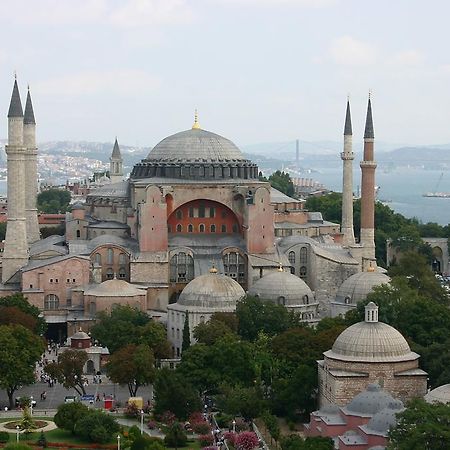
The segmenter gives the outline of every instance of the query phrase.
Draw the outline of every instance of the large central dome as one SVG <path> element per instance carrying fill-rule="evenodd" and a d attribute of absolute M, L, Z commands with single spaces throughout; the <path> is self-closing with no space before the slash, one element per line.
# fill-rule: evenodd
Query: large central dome
<path fill-rule="evenodd" d="M 190 129 L 167 137 L 158 143 L 150 152 L 147 157 L 147 161 L 156 161 L 203 162 L 246 161 L 242 153 L 234 143 L 227 139 L 217 134 L 201 129 Z"/>
<path fill-rule="evenodd" d="M 201 181 L 214 180 L 218 181 L 240 179 L 258 179 L 258 169 L 257 165 L 245 158 L 236 145 L 228 139 L 214 133 L 201 129 L 196 121 L 192 129 L 180 132 L 163 139 L 151 150 L 146 159 L 135 165 L 131 174 L 131 179 L 155 178 L 178 179 Z"/>

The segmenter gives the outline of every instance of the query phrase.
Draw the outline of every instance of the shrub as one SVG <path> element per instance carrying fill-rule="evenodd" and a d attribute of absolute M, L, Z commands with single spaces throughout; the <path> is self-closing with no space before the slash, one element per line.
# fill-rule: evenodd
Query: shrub
<path fill-rule="evenodd" d="M 41 447 L 46 448 L 47 446 L 47 440 L 42 430 L 39 437 L 39 439 L 37 441 L 37 445 L 39 445 Z"/>
<path fill-rule="evenodd" d="M 129 450 L 164 450 L 165 448 L 162 442 L 159 438 L 149 437 L 145 435 L 141 435 L 134 440 Z"/>
<path fill-rule="evenodd" d="M 89 410 L 87 406 L 79 402 L 72 403 L 61 404 L 58 408 L 56 415 L 54 417 L 54 421 L 57 426 L 67 431 L 70 431 L 73 435 L 75 432 L 75 428 L 77 421 L 88 414 Z"/>
<path fill-rule="evenodd" d="M 5 431 L 0 431 L 0 443 L 4 443 L 8 442 L 10 435 L 11 434 Z"/>
<path fill-rule="evenodd" d="M 230 443 L 233 447 L 235 446 L 237 434 L 232 432 L 225 432 L 224 435 L 224 439 Z"/>
<path fill-rule="evenodd" d="M 170 427 L 165 437 L 164 442 L 167 447 L 184 447 L 187 443 L 187 437 L 182 427 L 178 422 L 174 422 Z"/>
<path fill-rule="evenodd" d="M 135 403 L 129 403 L 126 408 L 124 412 L 125 416 L 129 418 L 136 418 L 140 416 L 140 410 Z"/>
<path fill-rule="evenodd" d="M 107 443 L 115 433 L 119 431 L 119 425 L 113 417 L 98 410 L 90 410 L 88 414 L 78 420 L 75 426 L 75 434 L 87 440 L 97 443 Z"/>
<path fill-rule="evenodd" d="M 259 445 L 259 441 L 255 433 L 253 432 L 246 431 L 241 433 L 237 435 L 235 443 L 236 443 L 236 448 L 240 450 L 252 450 Z"/>
<path fill-rule="evenodd" d="M 202 435 L 204 435 L 210 432 L 211 430 L 211 428 L 208 422 L 204 421 L 201 422 L 191 423 L 192 430 L 197 434 Z"/>
<path fill-rule="evenodd" d="M 215 418 L 217 423 L 220 428 L 229 428 L 231 427 L 231 423 L 233 419 L 233 416 L 228 414 L 222 413 L 220 414 L 215 415 Z"/>
<path fill-rule="evenodd" d="M 200 435 L 198 438 L 200 445 L 203 447 L 209 446 L 213 444 L 214 440 L 213 436 L 210 434 L 206 434 L 204 435 Z"/>
<path fill-rule="evenodd" d="M 235 431 L 238 432 L 248 431 L 248 426 L 246 422 L 241 418 L 237 418 L 235 421 Z"/>
<path fill-rule="evenodd" d="M 166 411 L 162 414 L 161 418 L 161 422 L 165 424 L 170 426 L 171 425 L 175 422 L 176 418 L 174 414 L 170 411 Z"/>
<path fill-rule="evenodd" d="M 190 415 L 188 420 L 191 424 L 199 422 L 203 422 L 205 420 L 203 415 L 202 413 L 197 411 L 198 412 L 195 412 Z"/>
<path fill-rule="evenodd" d="M 148 421 L 147 426 L 150 430 L 153 430 L 157 428 L 157 422 L 153 420 L 149 420 L 151 421 Z"/>

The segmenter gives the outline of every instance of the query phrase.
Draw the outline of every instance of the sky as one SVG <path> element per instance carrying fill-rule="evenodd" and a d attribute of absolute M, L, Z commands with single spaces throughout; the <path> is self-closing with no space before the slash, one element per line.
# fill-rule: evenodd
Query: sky
<path fill-rule="evenodd" d="M 129 145 L 152 146 L 166 136 L 191 127 L 196 107 L 202 128 L 224 135 L 239 145 L 289 141 L 297 138 L 308 141 L 342 140 L 346 100 L 350 96 L 354 135 L 359 141 L 363 133 L 368 92 L 371 91 L 376 139 L 389 143 L 426 144 L 450 143 L 450 54 L 448 50 L 450 3 L 446 0 L 65 0 L 0 0 L 0 106 L 1 116 L 0 137 L 6 138 L 7 114 L 15 71 L 24 102 L 29 83 L 38 125 L 38 141 L 63 140 L 112 142 L 117 135 L 119 142 Z"/>

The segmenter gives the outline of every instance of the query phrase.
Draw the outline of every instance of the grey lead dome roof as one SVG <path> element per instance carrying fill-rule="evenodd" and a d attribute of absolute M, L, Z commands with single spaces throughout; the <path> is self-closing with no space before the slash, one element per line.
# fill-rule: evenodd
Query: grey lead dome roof
<path fill-rule="evenodd" d="M 400 332 L 391 326 L 381 322 L 359 322 L 349 327 L 338 336 L 331 350 L 324 353 L 325 356 L 334 359 L 346 361 L 363 362 L 392 362 L 414 360 L 420 356 L 411 351 L 407 342 Z"/>
<path fill-rule="evenodd" d="M 181 293 L 177 302 L 177 304 L 189 307 L 198 307 L 210 309 L 220 309 L 224 308 L 232 310 L 236 309 L 236 303 L 245 296 L 245 290 L 234 280 L 228 276 L 216 273 L 208 273 L 197 277 L 188 283 Z"/>
<path fill-rule="evenodd" d="M 361 392 L 355 396 L 345 408 L 344 407 L 345 412 L 353 413 L 359 415 L 373 415 L 386 408 L 395 401 L 391 394 L 383 390 L 377 383 L 372 383 L 367 386 L 366 390 Z"/>
<path fill-rule="evenodd" d="M 424 400 L 428 402 L 429 403 L 434 403 L 438 402 L 447 404 L 450 403 L 450 384 L 446 384 L 438 387 L 430 391 L 424 396 Z"/>
<path fill-rule="evenodd" d="M 248 161 L 235 144 L 229 140 L 217 134 L 201 129 L 190 129 L 167 137 L 158 143 L 149 153 L 146 159 L 148 161 L 181 161 L 192 162 L 196 161 L 201 162 L 240 161 Z"/>
<path fill-rule="evenodd" d="M 283 271 L 275 271 L 264 276 L 256 281 L 249 290 L 249 295 L 257 296 L 263 300 L 277 301 L 281 297 L 285 297 L 285 306 L 304 304 L 304 296 L 307 295 L 309 301 L 313 300 L 313 295 L 311 290 L 303 280 L 293 274 Z"/>
<path fill-rule="evenodd" d="M 374 288 L 374 287 L 389 283 L 391 279 L 386 275 L 378 271 L 370 272 L 367 271 L 354 274 L 344 281 L 338 290 L 336 296 L 336 302 L 348 304 L 356 304 L 360 301 L 364 300 L 367 296 Z M 349 301 L 345 302 L 347 298 Z"/>

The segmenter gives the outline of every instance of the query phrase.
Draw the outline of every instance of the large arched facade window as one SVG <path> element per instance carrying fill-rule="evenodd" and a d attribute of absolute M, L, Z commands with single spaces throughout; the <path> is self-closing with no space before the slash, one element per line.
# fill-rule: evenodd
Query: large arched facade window
<path fill-rule="evenodd" d="M 101 255 L 100 253 L 96 253 L 94 259 L 94 261 L 96 265 L 100 265 L 101 267 L 102 261 Z"/>
<path fill-rule="evenodd" d="M 307 263 L 308 251 L 307 247 L 301 247 L 300 252 L 300 262 L 301 264 L 305 264 Z"/>
<path fill-rule="evenodd" d="M 227 253 L 223 255 L 224 273 L 228 276 L 232 278 L 240 283 L 246 283 L 246 261 L 243 255 L 236 251 L 232 251 Z"/>
<path fill-rule="evenodd" d="M 114 253 L 112 248 L 108 248 L 107 251 L 107 264 L 111 265 L 112 264 L 113 264 L 114 257 Z"/>
<path fill-rule="evenodd" d="M 47 310 L 57 310 L 59 307 L 59 298 L 57 295 L 53 294 L 49 294 L 45 297 L 44 302 L 44 309 Z"/>
<path fill-rule="evenodd" d="M 295 253 L 294 251 L 290 251 L 288 255 L 288 259 L 291 265 L 295 265 L 296 257 Z"/>
<path fill-rule="evenodd" d="M 170 260 L 170 282 L 186 283 L 190 281 L 194 278 L 194 261 L 192 257 L 184 252 L 179 252 L 173 256 Z"/>

